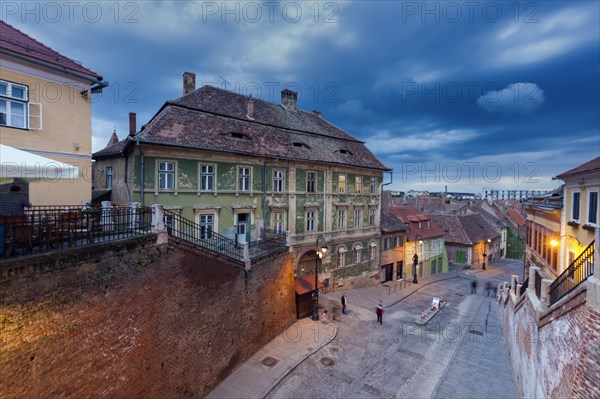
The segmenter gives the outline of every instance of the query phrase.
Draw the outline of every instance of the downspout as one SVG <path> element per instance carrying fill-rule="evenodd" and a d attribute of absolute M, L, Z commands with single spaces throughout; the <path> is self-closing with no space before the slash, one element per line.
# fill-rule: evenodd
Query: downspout
<path fill-rule="evenodd" d="M 379 263 L 379 272 L 381 273 L 381 259 L 383 248 L 384 242 L 382 242 L 383 236 L 381 233 L 381 214 L 382 210 L 383 192 L 383 186 L 384 186 L 392 184 L 393 180 L 393 170 L 391 169 L 387 171 L 391 174 L 390 175 L 390 181 L 387 183 L 382 183 L 382 187 L 380 195 L 380 208 L 379 219 L 380 233 L 379 238 L 380 236 Z M 404 266 L 404 256 L 403 258 L 403 268 Z M 381 274 L 380 276 L 380 282 L 379 282 L 381 285 Z M 397 269 L 396 271 L 396 279 L 397 277 Z M 385 173 L 386 171 L 384 171 L 384 175 Z M 404 274 L 404 269 L 403 272 Z"/>
<path fill-rule="evenodd" d="M 128 204 L 131 205 L 131 196 L 128 183 L 128 157 L 125 153 L 124 150 L 121 154 L 121 155 L 125 160 L 124 175 L 125 173 L 124 179 L 126 194 L 127 194 Z"/>
<path fill-rule="evenodd" d="M 263 163 L 263 196 L 262 203 L 263 223 L 263 227 L 265 230 L 267 226 L 266 223 L 266 212 L 267 214 L 266 207 L 267 187 L 266 183 L 267 175 L 266 167 L 268 163 L 269 162 L 265 160 Z"/>
<path fill-rule="evenodd" d="M 139 144 L 139 140 L 140 139 L 136 138 L 136 146 L 138 149 L 141 155 L 141 175 L 140 190 L 141 188 L 140 197 L 140 202 L 143 207 L 144 205 L 144 188 L 145 190 L 144 183 L 144 155 L 142 150 Z"/>

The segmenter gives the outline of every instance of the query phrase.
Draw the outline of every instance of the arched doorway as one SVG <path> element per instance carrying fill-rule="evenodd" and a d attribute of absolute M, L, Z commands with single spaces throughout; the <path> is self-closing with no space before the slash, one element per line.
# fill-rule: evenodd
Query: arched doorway
<path fill-rule="evenodd" d="M 302 277 L 310 274 L 315 275 L 315 270 L 317 253 L 315 250 L 311 250 L 304 253 L 300 258 L 296 271 L 298 277 Z"/>

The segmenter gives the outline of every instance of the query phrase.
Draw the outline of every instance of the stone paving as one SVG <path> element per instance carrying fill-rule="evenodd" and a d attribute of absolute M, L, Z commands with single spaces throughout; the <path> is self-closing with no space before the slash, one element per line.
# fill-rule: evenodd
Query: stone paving
<path fill-rule="evenodd" d="M 408 284 L 403 288 L 378 286 L 321 294 L 320 299 L 325 308 L 339 306 L 339 298 L 344 291 L 349 300 L 347 316 L 327 324 L 304 319 L 294 324 L 302 330 L 314 330 L 333 331 L 330 326 L 335 326 L 336 334 L 325 339 L 296 340 L 280 339 L 276 345 L 270 343 L 258 354 L 239 368 L 207 397 L 214 398 L 430 398 L 462 398 L 515 397 L 515 389 L 504 339 L 498 325 L 498 310 L 494 300 L 481 295 L 485 281 L 497 282 L 508 281 L 511 274 L 518 273 L 522 265 L 515 262 L 502 262 L 480 273 L 459 271 L 444 273 L 421 279 L 418 284 Z M 432 296 L 444 296 L 448 304 L 424 326 L 416 326 L 415 321 L 424 307 L 429 306 Z M 386 310 L 382 325 L 377 324 L 374 309 L 379 301 L 383 302 Z M 260 360 L 268 357 L 285 360 L 278 366 L 266 367 Z M 470 283 L 475 277 L 479 282 L 479 295 L 469 295 Z"/>

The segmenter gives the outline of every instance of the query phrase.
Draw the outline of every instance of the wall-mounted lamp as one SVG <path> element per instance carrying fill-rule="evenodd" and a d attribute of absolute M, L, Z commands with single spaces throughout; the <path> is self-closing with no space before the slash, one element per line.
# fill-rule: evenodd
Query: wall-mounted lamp
<path fill-rule="evenodd" d="M 567 234 L 568 235 L 564 235 L 557 237 L 559 238 L 551 239 L 550 242 L 551 247 L 558 247 L 560 244 L 560 238 L 564 237 L 568 237 L 578 242 L 576 243 L 581 247 L 582 245 L 579 240 L 575 237 Z"/>

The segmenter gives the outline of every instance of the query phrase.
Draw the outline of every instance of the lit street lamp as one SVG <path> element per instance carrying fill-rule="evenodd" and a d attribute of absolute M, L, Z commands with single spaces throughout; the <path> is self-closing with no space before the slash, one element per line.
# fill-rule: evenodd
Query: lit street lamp
<path fill-rule="evenodd" d="M 412 259 L 413 261 L 413 283 L 418 283 L 417 272 L 419 257 L 417 254 L 417 244 L 422 245 L 423 241 L 422 240 L 418 240 L 419 235 L 418 233 L 415 237 L 414 252 L 415 252 Z"/>
<path fill-rule="evenodd" d="M 318 306 L 318 271 L 319 261 L 326 253 L 328 249 L 324 238 L 321 234 L 316 240 L 315 263 L 315 290 L 313 295 L 314 305 L 313 311 L 312 320 L 319 321 Z"/>
<path fill-rule="evenodd" d="M 484 246 L 483 261 L 482 270 L 486 270 L 486 256 L 487 258 L 486 250 L 486 246 L 484 242 Z M 487 241 L 487 243 L 491 243 L 491 239 L 488 238 Z"/>

